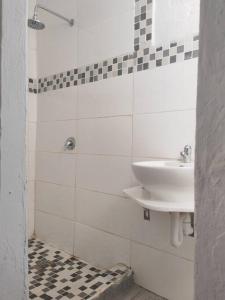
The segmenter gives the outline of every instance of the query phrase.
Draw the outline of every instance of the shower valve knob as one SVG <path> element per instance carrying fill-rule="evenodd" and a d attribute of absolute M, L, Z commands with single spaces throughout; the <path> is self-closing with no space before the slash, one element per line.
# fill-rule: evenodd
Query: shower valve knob
<path fill-rule="evenodd" d="M 74 137 L 70 137 L 65 141 L 64 148 L 66 150 L 70 150 L 70 151 L 75 149 L 76 143 L 76 142 Z"/>

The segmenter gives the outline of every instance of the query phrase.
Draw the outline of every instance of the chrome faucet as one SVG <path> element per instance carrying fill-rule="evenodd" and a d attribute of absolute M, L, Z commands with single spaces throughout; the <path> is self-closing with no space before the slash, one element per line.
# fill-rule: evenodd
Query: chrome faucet
<path fill-rule="evenodd" d="M 185 149 L 181 152 L 180 153 L 182 160 L 184 163 L 189 163 L 191 162 L 192 148 L 190 145 L 187 145 L 183 148 Z"/>

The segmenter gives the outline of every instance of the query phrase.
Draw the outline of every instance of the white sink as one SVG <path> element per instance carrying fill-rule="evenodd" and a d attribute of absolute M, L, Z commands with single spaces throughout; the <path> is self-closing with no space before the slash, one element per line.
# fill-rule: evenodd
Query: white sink
<path fill-rule="evenodd" d="M 140 186 L 130 188 L 124 190 L 125 195 L 134 201 L 145 209 L 152 211 L 169 212 L 171 215 L 171 244 L 175 247 L 180 247 L 184 237 L 193 233 L 190 214 L 194 212 L 194 163 L 186 163 L 177 160 L 173 161 L 150 161 L 138 162 L 131 164 L 135 175 L 140 184 Z"/>
<path fill-rule="evenodd" d="M 132 164 L 132 166 L 135 176 L 138 181 L 150 194 L 152 199 L 156 201 L 181 202 L 194 202 L 194 163 L 183 163 L 180 161 L 176 160 L 174 161 L 151 161 L 137 162 Z"/>

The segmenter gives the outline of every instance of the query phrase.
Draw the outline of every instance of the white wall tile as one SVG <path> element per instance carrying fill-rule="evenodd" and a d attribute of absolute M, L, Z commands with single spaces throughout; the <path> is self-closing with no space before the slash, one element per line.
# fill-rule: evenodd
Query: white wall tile
<path fill-rule="evenodd" d="M 27 105 L 27 120 L 30 122 L 37 122 L 37 95 L 32 93 L 30 93 L 28 94 Z"/>
<path fill-rule="evenodd" d="M 67 186 L 71 186 L 71 187 L 75 185 L 75 161 L 76 159 L 75 155 L 71 154 L 62 154 L 43 152 L 37 152 L 37 161 L 36 176 L 36 180 L 59 184 Z"/>
<path fill-rule="evenodd" d="M 126 238 L 130 238 L 131 215 L 131 211 L 130 200 L 122 197 L 114 196 L 82 189 L 77 189 L 76 196 L 76 216 L 77 222 L 88 225 L 95 228 L 119 235 Z"/>
<path fill-rule="evenodd" d="M 28 54 L 28 77 L 33 78 L 37 78 L 37 53 L 35 48 L 35 50 L 31 49 L 29 49 Z"/>
<path fill-rule="evenodd" d="M 130 159 L 125 157 L 119 157 L 86 155 L 78 155 L 77 162 L 77 186 L 83 188 L 95 191 L 118 195 L 123 195 L 123 189 L 131 185 L 131 168 Z"/>
<path fill-rule="evenodd" d="M 36 31 L 32 30 L 33 29 L 28 28 L 28 51 L 31 50 L 37 50 L 37 36 Z"/>
<path fill-rule="evenodd" d="M 31 238 L 34 233 L 34 223 L 35 205 L 35 181 L 30 181 L 30 179 L 27 183 L 26 188 L 27 193 L 26 194 L 27 213 L 27 230 L 28 238 Z"/>
<path fill-rule="evenodd" d="M 41 211 L 61 217 L 69 219 L 74 219 L 74 208 L 75 196 L 75 192 L 74 188 L 53 184 L 42 182 L 37 181 L 36 186 L 36 209 Z"/>
<path fill-rule="evenodd" d="M 101 57 L 102 59 L 101 53 L 99 53 L 100 35 L 100 27 L 98 26 L 94 26 L 87 29 L 82 29 L 81 27 L 78 31 L 78 44 L 77 42 L 78 48 L 78 56 L 77 63 L 78 61 L 78 66 L 82 66 L 90 64 L 95 63 L 102 60 Z"/>
<path fill-rule="evenodd" d="M 77 87 L 72 87 L 68 88 L 58 90 L 42 93 L 38 95 L 38 121 L 44 121 L 67 120 L 72 120 L 76 119 L 77 105 Z"/>
<path fill-rule="evenodd" d="M 26 120 L 27 124 L 26 137 L 26 170 L 27 184 L 26 186 L 27 214 L 26 218 L 27 222 L 27 230 L 28 238 L 31 238 L 34 232 L 35 198 L 35 162 L 36 140 L 36 131 L 37 111 L 37 95 L 28 93 L 26 106 L 27 110 Z M 37 78 L 37 39 L 36 30 L 28 29 L 28 77 Z M 29 0 L 28 7 L 29 18 L 33 15 L 33 11 L 36 1 L 34 0 Z"/>
<path fill-rule="evenodd" d="M 195 34 L 198 34 L 199 30 L 200 0 L 190 0 L 184 1 L 174 0 L 166 1 L 162 0 L 158 0 L 154 2 L 154 6 L 153 42 L 157 45 L 162 45 L 173 40 L 185 39 L 186 38 L 191 37 Z"/>
<path fill-rule="evenodd" d="M 77 60 L 77 32 L 78 28 L 76 24 L 72 27 L 66 22 L 40 9 L 39 15 L 41 20 L 45 23 L 46 27 L 45 30 L 42 30 L 37 33 L 38 49 L 38 72 L 39 76 L 44 76 L 52 74 L 57 73 L 71 69 L 76 66 Z M 70 0 L 67 1 L 67 5 L 65 5 L 59 0 L 55 1 L 49 0 L 40 0 L 39 3 L 57 12 L 70 18 L 76 19 L 77 15 L 76 6 L 76 1 Z"/>
<path fill-rule="evenodd" d="M 124 116 L 122 117 L 105 118 L 87 119 L 83 119 L 78 121 L 78 153 L 96 154 L 117 155 L 131 155 L 132 139 L 132 120 L 131 116 Z"/>
<path fill-rule="evenodd" d="M 151 221 L 144 221 L 143 208 L 133 201 L 129 200 L 131 201 L 130 215 L 131 214 L 130 218 L 132 219 L 131 226 L 131 240 L 141 243 L 160 250 L 166 251 L 177 256 L 191 260 L 194 260 L 195 243 L 195 239 L 191 237 L 185 237 L 183 243 L 180 248 L 175 248 L 171 246 L 170 240 L 171 236 L 170 225 L 170 214 L 151 211 Z"/>
<path fill-rule="evenodd" d="M 134 15 L 134 11 L 129 11 L 120 15 L 116 15 L 111 19 L 106 20 L 105 22 L 100 24 L 100 36 L 99 38 L 101 47 L 101 51 L 99 51 L 101 54 L 101 59 L 102 59 L 119 55 L 126 53 L 129 53 L 133 51 L 134 43 L 133 25 Z"/>
<path fill-rule="evenodd" d="M 157 113 L 145 115 L 134 115 L 134 136 L 133 140 L 134 154 L 136 156 L 142 156 L 168 158 L 180 158 L 180 152 L 186 144 L 190 144 L 194 150 L 195 138 L 195 110 L 191 111 L 170 112 L 166 113 Z"/>
<path fill-rule="evenodd" d="M 36 152 L 32 151 L 28 151 L 27 154 L 28 158 L 27 156 L 27 173 L 26 171 L 27 175 L 27 178 L 32 181 L 33 180 L 35 180 L 36 163 Z"/>
<path fill-rule="evenodd" d="M 193 262 L 188 261 L 166 253 L 150 248 L 144 246 L 136 243 L 132 243 L 131 252 L 131 266 L 134 271 L 135 275 L 135 281 L 139 284 L 145 288 L 154 292 L 159 295 L 167 298 L 173 300 L 192 300 L 194 292 L 193 290 L 194 274 L 194 267 Z"/>
<path fill-rule="evenodd" d="M 70 121 L 57 121 L 45 122 L 41 122 L 37 124 L 37 151 L 60 152 L 66 152 L 64 148 L 64 144 L 68 137 L 75 137 L 76 139 L 76 121 Z M 66 151 L 70 154 L 75 152 L 75 149 L 71 151 Z"/>
<path fill-rule="evenodd" d="M 121 115 L 127 115 L 132 113 L 133 89 L 133 74 L 118 77 L 104 80 L 90 84 L 82 85 L 78 87 L 78 118 L 87 118 L 108 116 Z"/>
<path fill-rule="evenodd" d="M 76 223 L 75 232 L 75 238 L 76 236 L 74 255 L 78 256 L 92 264 L 99 267 L 109 268 L 118 263 L 119 262 L 124 264 L 129 265 L 129 260 L 130 246 L 129 240 L 123 239 L 114 235 L 109 234 L 78 223 Z"/>
<path fill-rule="evenodd" d="M 134 74 L 134 81 L 135 113 L 147 113 L 169 111 L 191 109 L 195 109 L 197 97 L 197 76 L 198 60 L 197 59 L 170 65 L 160 68 L 142 72 L 138 72 Z"/>
<path fill-rule="evenodd" d="M 28 150 L 31 151 L 35 151 L 36 149 L 36 123 L 30 122 L 29 121 L 28 128 Z"/>
<path fill-rule="evenodd" d="M 42 212 L 36 211 L 35 220 L 35 232 L 38 238 L 50 244 L 52 244 L 60 249 L 65 251 L 71 254 L 73 254 L 73 243 L 74 227 L 74 223 L 71 221 L 61 218 L 50 215 Z"/>
<path fill-rule="evenodd" d="M 77 1 L 71 0 L 67 0 L 65 6 L 65 2 L 63 2 L 60 0 L 39 0 L 38 2 L 39 4 L 51 9 L 69 18 L 77 18 Z M 40 10 L 40 14 L 45 22 L 48 22 L 48 27 L 58 25 L 59 23 L 64 24 L 64 21 L 59 19 L 54 16 L 49 14 L 44 11 Z"/>
<path fill-rule="evenodd" d="M 80 27 L 86 28 L 90 27 L 99 23 L 100 20 L 104 20 L 113 18 L 115 16 L 134 9 L 134 1 L 132 0 L 113 0 L 115 1 L 107 0 L 77 0 L 78 19 Z"/>
<path fill-rule="evenodd" d="M 87 28 L 81 25 L 78 35 L 78 65 L 80 66 L 93 63 L 104 60 L 104 59 L 133 51 L 133 43 L 134 37 L 133 30 L 134 10 L 130 10 L 121 14 L 115 14 L 112 18 L 104 19 L 99 19 L 99 22 Z M 90 44 L 92 45 L 90 48 Z"/>
<path fill-rule="evenodd" d="M 52 74 L 58 73 L 69 70 L 75 67 L 77 63 L 77 49 L 76 47 L 77 43 L 77 39 L 76 26 L 70 27 L 67 23 L 63 21 L 59 21 L 59 23 L 52 27 L 46 28 L 38 33 L 37 37 L 38 43 L 38 58 L 39 56 L 38 65 L 38 73 L 39 77 L 43 77 Z M 45 25 L 48 25 L 48 20 Z"/>

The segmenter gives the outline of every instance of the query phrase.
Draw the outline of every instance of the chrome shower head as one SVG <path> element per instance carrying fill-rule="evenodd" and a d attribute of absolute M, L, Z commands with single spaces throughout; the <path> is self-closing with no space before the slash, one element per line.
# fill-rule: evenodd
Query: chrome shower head
<path fill-rule="evenodd" d="M 36 30 L 43 30 L 45 28 L 45 24 L 40 21 L 37 17 L 38 16 L 34 15 L 33 18 L 28 20 L 28 26 L 33 29 Z"/>
<path fill-rule="evenodd" d="M 45 24 L 41 22 L 38 18 L 38 9 L 41 9 L 61 19 L 62 19 L 67 22 L 70 26 L 74 26 L 74 19 L 69 19 L 58 13 L 50 9 L 40 5 L 36 5 L 34 10 L 34 14 L 33 18 L 28 20 L 28 26 L 33 29 L 37 30 L 41 30 L 45 28 Z"/>

